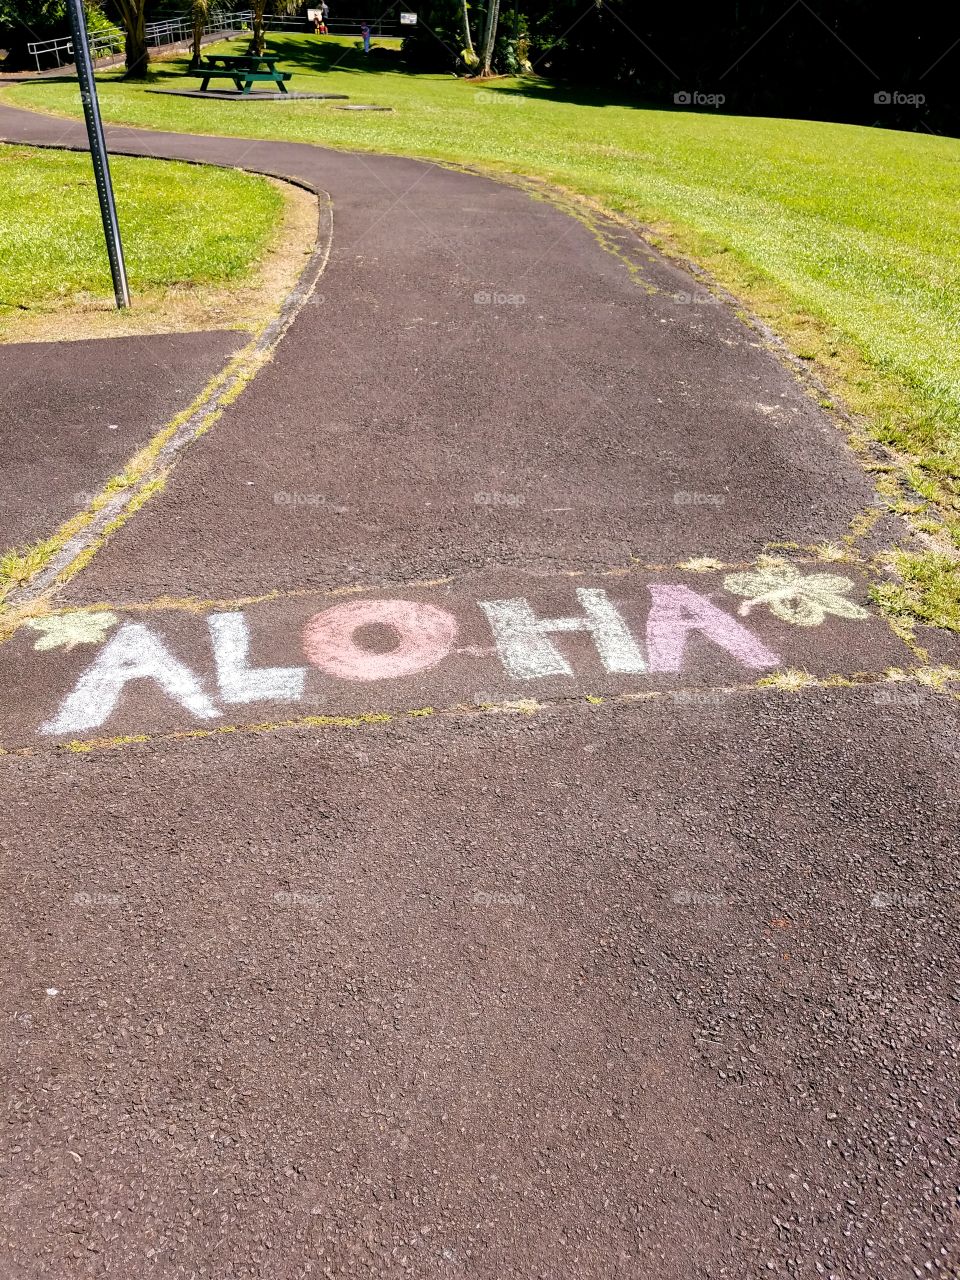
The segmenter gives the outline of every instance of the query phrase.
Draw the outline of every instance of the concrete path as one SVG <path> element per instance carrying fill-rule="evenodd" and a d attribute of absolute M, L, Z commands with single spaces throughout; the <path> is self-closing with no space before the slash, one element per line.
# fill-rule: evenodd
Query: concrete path
<path fill-rule="evenodd" d="M 271 359 L 210 431 L 182 453 L 165 486 L 0 650 L 9 789 L 5 995 L 12 1067 L 6 1268 L 14 1275 L 615 1277 L 950 1276 L 955 1269 L 956 1036 L 958 707 L 952 688 L 873 611 L 865 552 L 907 532 L 878 514 L 871 486 L 832 419 L 728 308 L 625 230 L 475 176 L 392 158 L 113 129 L 115 150 L 236 164 L 307 181 L 331 194 L 335 222 L 330 263 Z M 77 144 L 77 126 L 2 109 L 0 135 L 36 143 Z"/>

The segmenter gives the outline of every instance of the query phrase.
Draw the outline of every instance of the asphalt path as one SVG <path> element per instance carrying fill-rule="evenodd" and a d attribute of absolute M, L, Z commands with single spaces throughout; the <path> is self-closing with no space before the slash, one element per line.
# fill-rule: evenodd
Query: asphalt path
<path fill-rule="evenodd" d="M 6 548 L 40 541 L 87 503 L 161 427 L 194 399 L 244 341 L 244 335 L 234 331 L 205 332 L 99 339 L 57 343 L 38 342 L 6 344 L 0 353 L 4 385 L 0 416 L 5 465 L 0 473 L 0 545 Z"/>
<path fill-rule="evenodd" d="M 957 852 L 960 719 L 950 685 L 875 612 L 867 556 L 881 539 L 911 537 L 878 512 L 870 480 L 808 385 L 732 309 L 626 229 L 509 185 L 419 162 L 282 144 L 109 130 L 114 150 L 232 164 L 300 179 L 329 194 L 334 213 L 331 259 L 271 357 L 211 429 L 181 453 L 164 486 L 3 647 L 5 1004 L 9 1086 L 3 1258 L 10 1276 L 639 1278 L 954 1276 L 957 1271 Z M 0 108 L 0 134 L 10 140 L 77 146 L 78 125 Z"/>

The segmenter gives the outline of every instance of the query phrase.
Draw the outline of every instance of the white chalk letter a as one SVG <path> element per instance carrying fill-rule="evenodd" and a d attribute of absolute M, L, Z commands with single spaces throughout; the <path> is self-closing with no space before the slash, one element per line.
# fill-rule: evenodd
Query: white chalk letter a
<path fill-rule="evenodd" d="M 646 663 L 626 624 L 603 590 L 578 588 L 576 594 L 586 616 L 538 620 L 525 597 L 479 603 L 489 620 L 501 659 L 508 674 L 514 679 L 531 679 L 554 675 L 573 675 L 572 668 L 548 637 L 552 632 L 590 631 L 604 667 L 610 673 L 638 674 L 646 671 Z"/>
<path fill-rule="evenodd" d="M 168 695 L 199 719 L 211 719 L 220 715 L 207 696 L 195 674 L 174 656 L 162 641 L 145 625 L 128 623 L 122 626 L 102 649 L 62 704 L 56 716 L 40 728 L 43 734 L 79 733 L 101 726 L 114 710 L 125 687 L 130 681 L 146 679 L 155 681 Z"/>

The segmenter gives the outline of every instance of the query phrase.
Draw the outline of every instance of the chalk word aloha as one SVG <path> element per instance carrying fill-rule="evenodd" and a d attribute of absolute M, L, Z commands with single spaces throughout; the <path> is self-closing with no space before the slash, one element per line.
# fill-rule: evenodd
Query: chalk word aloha
<path fill-rule="evenodd" d="M 477 601 L 493 639 L 491 649 L 459 649 L 460 622 L 454 613 L 433 603 L 407 599 L 355 599 L 323 609 L 308 620 L 299 639 L 307 665 L 251 666 L 248 617 L 241 611 L 216 611 L 205 618 L 216 686 L 216 701 L 201 676 L 177 656 L 157 629 L 140 621 L 117 622 L 115 615 L 103 615 L 102 628 L 116 627 L 41 732 L 53 735 L 76 734 L 100 727 L 112 715 L 129 683 L 148 681 L 198 722 L 217 720 L 230 707 L 264 702 L 295 703 L 302 699 L 310 670 L 329 680 L 364 685 L 416 676 L 458 653 L 489 653 L 511 681 L 524 682 L 575 675 L 571 663 L 555 642 L 559 636 L 579 632 L 589 637 L 605 672 L 636 677 L 648 672 L 681 673 L 691 637 L 708 641 L 727 654 L 739 671 L 758 671 L 778 667 L 782 659 L 743 622 L 685 584 L 649 583 L 649 606 L 641 643 L 616 604 L 604 589 L 580 587 L 575 590 L 578 611 L 567 616 L 540 617 L 526 596 Z M 62 616 L 56 636 L 67 643 L 90 641 L 102 634 L 97 611 Z M 392 647 L 380 652 L 364 645 L 362 632 L 372 626 L 392 637 Z"/>

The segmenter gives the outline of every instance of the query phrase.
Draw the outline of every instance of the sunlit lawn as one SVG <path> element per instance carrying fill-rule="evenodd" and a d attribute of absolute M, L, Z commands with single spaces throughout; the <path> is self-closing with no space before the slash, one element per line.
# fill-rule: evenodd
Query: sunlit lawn
<path fill-rule="evenodd" d="M 239 172 L 145 159 L 114 157 L 112 163 L 130 283 L 134 291 L 171 285 L 221 283 L 244 277 L 259 257 L 281 216 L 282 193 L 268 181 Z M 0 148 L 0 310 L 25 309 L 86 294 L 113 296 L 91 163 L 88 155 L 9 146 Z"/>

